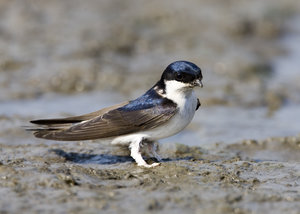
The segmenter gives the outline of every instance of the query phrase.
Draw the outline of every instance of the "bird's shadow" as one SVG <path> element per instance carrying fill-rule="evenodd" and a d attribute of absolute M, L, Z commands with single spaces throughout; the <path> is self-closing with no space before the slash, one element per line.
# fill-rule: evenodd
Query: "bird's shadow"
<path fill-rule="evenodd" d="M 65 152 L 64 150 L 60 149 L 51 149 L 50 152 L 54 152 L 57 155 L 64 158 L 65 160 L 70 161 L 75 163 L 86 164 L 101 164 L 106 165 L 120 163 L 131 162 L 135 161 L 129 156 L 112 155 L 106 154 L 91 154 L 72 152 Z"/>
<path fill-rule="evenodd" d="M 134 162 L 133 158 L 130 156 L 113 155 L 105 154 L 91 154 L 72 152 L 65 152 L 64 150 L 60 149 L 51 149 L 50 152 L 54 152 L 57 155 L 64 158 L 65 160 L 70 161 L 75 163 L 86 164 L 98 164 L 107 165 L 119 163 Z M 183 158 L 177 158 L 173 159 L 169 158 L 165 158 L 160 162 L 168 162 L 184 160 L 190 160 L 193 158 L 191 157 L 185 157 Z M 157 162 L 157 160 L 153 160 L 151 157 L 151 161 Z"/>

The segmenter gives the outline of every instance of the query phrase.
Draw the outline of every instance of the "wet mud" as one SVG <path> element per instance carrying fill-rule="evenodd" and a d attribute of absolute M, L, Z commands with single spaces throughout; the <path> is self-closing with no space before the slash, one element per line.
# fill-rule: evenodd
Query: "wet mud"
<path fill-rule="evenodd" d="M 199 147 L 192 147 L 181 144 L 162 144 L 160 152 L 164 158 L 160 166 L 151 169 L 139 168 L 129 156 L 117 147 L 101 146 L 101 150 L 86 150 L 87 146 L 92 148 L 100 145 L 95 142 L 88 145 L 83 143 L 46 145 L 42 144 L 14 145 L 16 146 L 1 145 L 0 180 L 0 187 L 2 196 L 0 204 L 1 213 L 40 213 L 118 213 L 122 212 L 131 213 L 151 212 L 168 213 L 261 213 L 265 212 L 280 213 L 299 213 L 300 205 L 299 179 L 300 175 L 299 153 L 300 149 L 300 137 L 274 138 L 260 141 L 250 140 L 229 145 L 217 144 L 210 151 Z"/>

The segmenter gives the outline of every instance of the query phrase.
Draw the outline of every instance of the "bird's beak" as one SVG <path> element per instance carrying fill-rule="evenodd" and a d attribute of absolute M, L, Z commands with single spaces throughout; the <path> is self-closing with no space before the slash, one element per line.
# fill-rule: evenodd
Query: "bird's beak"
<path fill-rule="evenodd" d="M 196 79 L 194 83 L 194 86 L 201 86 L 199 87 L 203 88 L 203 83 L 200 81 L 202 80 Z"/>

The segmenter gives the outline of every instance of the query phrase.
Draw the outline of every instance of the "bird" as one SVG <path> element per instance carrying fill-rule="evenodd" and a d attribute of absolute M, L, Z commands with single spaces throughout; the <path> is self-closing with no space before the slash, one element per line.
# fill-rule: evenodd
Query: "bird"
<path fill-rule="evenodd" d="M 203 78 L 201 69 L 193 63 L 188 61 L 175 61 L 167 66 L 158 82 L 141 96 L 133 100 L 128 101 L 98 110 L 98 111 L 78 116 L 64 118 L 44 119 L 32 120 L 31 123 L 36 125 L 29 130 L 34 132 L 34 136 L 38 138 L 61 141 L 78 141 L 98 139 L 111 139 L 111 144 L 128 146 L 131 156 L 139 166 L 149 168 L 160 165 L 162 159 L 158 153 L 158 145 L 157 140 L 169 137 L 176 134 L 184 129 L 191 121 L 201 104 L 193 89 L 198 86 L 203 87 L 202 80 Z M 158 161 L 148 165 L 142 155 L 144 153 Z"/>

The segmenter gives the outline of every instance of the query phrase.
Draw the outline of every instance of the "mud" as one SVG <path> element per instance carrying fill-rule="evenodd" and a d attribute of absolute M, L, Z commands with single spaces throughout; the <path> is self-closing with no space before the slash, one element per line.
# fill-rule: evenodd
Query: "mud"
<path fill-rule="evenodd" d="M 300 28 L 299 5 L 294 0 L 252 1 L 223 0 L 155 1 L 64 0 L 41 1 L 27 0 L 1 0 L 0 6 L 0 213 L 185 213 L 235 213 L 239 214 L 256 213 L 300 213 L 300 109 L 299 61 L 300 53 Z M 128 149 L 112 146 L 100 140 L 81 142 L 63 142 L 47 141 L 33 138 L 32 134 L 24 131 L 30 120 L 45 117 L 61 117 L 86 113 L 136 97 L 152 86 L 157 81 L 166 65 L 178 59 L 193 61 L 202 68 L 204 88 L 196 91 L 202 104 L 193 121 L 184 131 L 175 136 L 161 141 L 160 150 L 163 160 L 159 167 L 148 169 L 137 167 L 128 153 Z"/>
<path fill-rule="evenodd" d="M 215 145 L 213 149 L 205 150 L 198 147 L 190 147 L 182 144 L 172 145 L 165 144 L 161 145 L 161 154 L 165 157 L 161 166 L 151 169 L 137 167 L 133 160 L 117 147 L 102 146 L 101 149 L 93 150 L 99 143 L 49 144 L 1 145 L 0 185 L 1 193 L 1 213 L 97 213 L 101 212 L 110 213 L 118 213 L 122 212 L 131 213 L 151 212 L 168 213 L 261 213 L 265 212 L 280 213 L 299 213 L 300 207 L 299 177 L 300 167 L 299 163 L 300 137 L 270 138 L 262 141 L 249 140 L 230 145 L 221 144 Z"/>

